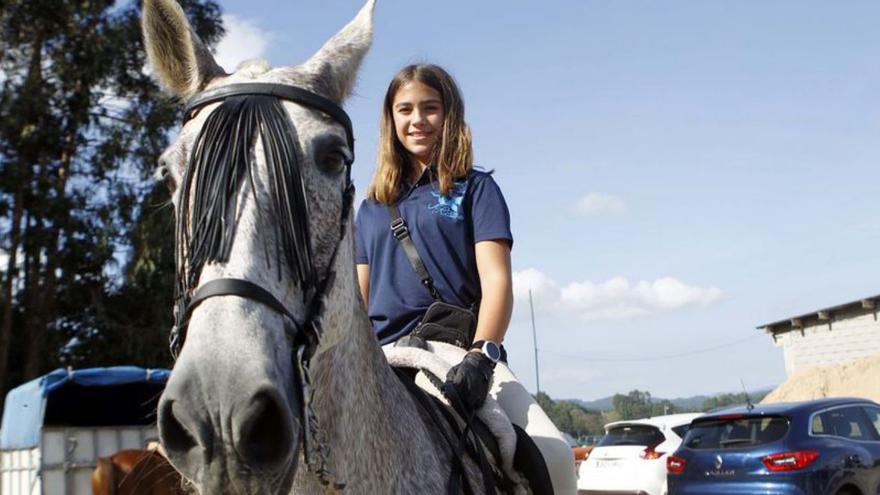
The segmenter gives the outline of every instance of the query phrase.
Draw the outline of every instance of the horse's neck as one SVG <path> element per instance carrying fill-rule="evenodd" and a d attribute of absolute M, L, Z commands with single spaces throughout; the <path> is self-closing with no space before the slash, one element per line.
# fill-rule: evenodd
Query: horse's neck
<path fill-rule="evenodd" d="M 352 271 L 338 277 L 331 296 L 324 328 L 330 344 L 320 349 L 312 364 L 312 383 L 315 394 L 314 408 L 330 451 L 329 466 L 337 481 L 345 483 L 356 493 L 394 493 L 405 487 L 417 487 L 424 484 L 426 479 L 432 483 L 443 480 L 419 470 L 419 465 L 437 461 L 439 453 L 435 450 L 433 440 L 406 390 L 388 364 L 373 332 L 368 318 L 360 301 Z M 314 475 L 298 480 L 299 488 L 316 488 Z M 414 469 L 412 481 L 402 472 L 404 465 Z M 298 473 L 304 474 L 308 467 L 302 466 Z M 433 469 L 425 464 L 425 470 Z"/>
<path fill-rule="evenodd" d="M 348 337 L 316 356 L 312 364 L 312 385 L 315 392 L 313 407 L 329 452 L 328 465 L 336 482 L 359 485 L 367 480 L 374 493 L 392 493 L 383 490 L 392 486 L 394 476 L 381 463 L 395 464 L 400 455 L 396 427 L 388 419 L 395 416 L 395 402 L 387 400 L 388 393 L 399 385 L 391 374 L 363 311 L 353 311 L 351 332 Z M 318 488 L 315 477 L 311 473 L 301 480 L 304 493 Z M 302 465 L 298 472 L 303 475 L 310 468 Z"/>
<path fill-rule="evenodd" d="M 359 304 L 349 310 L 350 320 L 344 323 L 350 330 L 333 347 L 320 352 L 313 362 L 314 375 L 313 384 L 316 396 L 315 405 L 318 414 L 327 417 L 328 427 L 341 427 L 337 435 L 355 434 L 354 430 L 361 426 L 369 427 L 370 435 L 376 429 L 370 425 L 372 417 L 386 414 L 390 406 L 384 401 L 383 392 L 389 387 L 394 387 L 399 384 L 389 382 L 393 377 L 382 352 L 373 333 L 367 317 Z M 350 418 L 354 424 L 346 424 Z"/>

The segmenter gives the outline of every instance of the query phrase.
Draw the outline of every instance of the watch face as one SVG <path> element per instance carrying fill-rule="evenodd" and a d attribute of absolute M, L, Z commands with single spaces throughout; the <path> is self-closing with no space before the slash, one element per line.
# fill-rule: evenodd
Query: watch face
<path fill-rule="evenodd" d="M 493 362 L 498 362 L 501 357 L 501 352 L 499 347 L 496 343 L 491 341 L 488 341 L 484 343 L 482 350 L 485 355 Z"/>

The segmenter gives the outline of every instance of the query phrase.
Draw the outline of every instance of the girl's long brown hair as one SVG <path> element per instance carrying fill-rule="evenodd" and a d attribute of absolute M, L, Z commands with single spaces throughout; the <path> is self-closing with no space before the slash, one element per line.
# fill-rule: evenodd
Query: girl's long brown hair
<path fill-rule="evenodd" d="M 385 95 L 380 125 L 380 142 L 376 169 L 368 191 L 368 198 L 386 205 L 397 202 L 401 185 L 409 176 L 412 156 L 397 139 L 392 110 L 394 97 L 399 88 L 412 81 L 417 81 L 437 91 L 441 97 L 445 116 L 441 135 L 433 150 L 431 163 L 436 167 L 436 176 L 441 194 L 448 195 L 452 189 L 455 181 L 466 177 L 473 168 L 473 150 L 470 130 L 464 119 L 464 101 L 452 76 L 439 66 L 428 64 L 418 64 L 404 67 L 393 78 Z"/>

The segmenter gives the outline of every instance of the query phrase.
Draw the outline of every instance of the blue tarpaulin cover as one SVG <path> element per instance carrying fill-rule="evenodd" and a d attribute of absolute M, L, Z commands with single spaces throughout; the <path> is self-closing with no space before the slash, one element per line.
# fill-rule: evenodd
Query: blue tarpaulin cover
<path fill-rule="evenodd" d="M 13 389 L 7 394 L 0 429 L 0 450 L 24 449 L 38 447 L 47 401 L 49 395 L 71 383 L 75 383 L 81 386 L 94 387 L 120 385 L 142 382 L 163 384 L 167 381 L 170 371 L 166 369 L 147 369 L 131 366 L 94 368 L 71 370 L 60 368 Z"/>

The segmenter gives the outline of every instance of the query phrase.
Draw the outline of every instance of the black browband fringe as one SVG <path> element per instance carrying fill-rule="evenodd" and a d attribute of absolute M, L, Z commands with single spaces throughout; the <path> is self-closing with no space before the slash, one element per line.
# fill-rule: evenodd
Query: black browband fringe
<path fill-rule="evenodd" d="M 261 196 L 256 193 L 255 177 L 256 167 L 250 157 L 258 136 L 262 138 L 269 179 L 270 215 L 268 222 L 260 221 L 260 225 L 273 224 L 276 233 L 275 253 L 266 245 L 266 259 L 270 266 L 273 258 L 277 260 L 278 276 L 281 280 L 284 260 L 292 280 L 302 284 L 304 300 L 317 282 L 313 267 L 308 218 L 308 202 L 302 177 L 295 129 L 280 101 L 274 96 L 258 95 L 230 96 L 211 113 L 196 139 L 193 152 L 182 183 L 177 223 L 177 300 L 182 303 L 191 296 L 204 265 L 211 262 L 228 262 L 240 211 L 237 199 L 246 180 L 255 200 Z"/>

